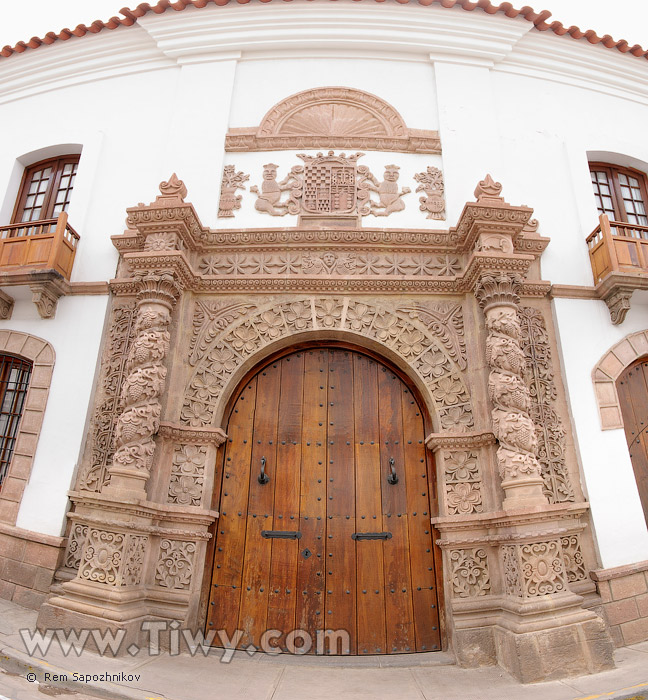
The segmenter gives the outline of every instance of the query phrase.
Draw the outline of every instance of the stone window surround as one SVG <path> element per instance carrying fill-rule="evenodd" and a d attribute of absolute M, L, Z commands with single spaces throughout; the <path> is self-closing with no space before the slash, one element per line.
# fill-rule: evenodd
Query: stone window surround
<path fill-rule="evenodd" d="M 25 487 L 30 477 L 50 387 L 55 359 L 55 354 L 51 344 L 35 335 L 3 328 L 0 332 L 0 352 L 8 353 L 30 360 L 33 364 L 32 372 L 10 466 L 0 491 L 0 522 L 15 526 Z"/>
<path fill-rule="evenodd" d="M 616 381 L 620 375 L 627 367 L 640 358 L 648 355 L 648 330 L 631 333 L 610 348 L 603 356 L 593 369 L 592 376 L 601 423 L 601 430 L 621 429 L 624 427 L 616 385 Z"/>

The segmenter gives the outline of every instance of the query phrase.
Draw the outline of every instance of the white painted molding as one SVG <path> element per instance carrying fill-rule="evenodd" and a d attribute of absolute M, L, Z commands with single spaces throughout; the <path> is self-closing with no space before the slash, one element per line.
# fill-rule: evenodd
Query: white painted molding
<path fill-rule="evenodd" d="M 508 72 L 557 82 L 596 91 L 646 104 L 648 104 L 648 61 L 644 58 L 640 58 L 611 51 L 600 45 L 591 45 L 584 41 L 570 41 L 545 32 L 530 32 L 520 40 L 511 53 L 495 66 L 495 70 Z"/>
<path fill-rule="evenodd" d="M 452 57 L 482 65 L 490 65 L 504 58 L 520 38 L 532 29 L 532 25 L 523 19 L 497 18 L 484 13 L 432 7 L 357 4 L 349 0 L 323 4 L 296 0 L 290 4 L 274 5 L 228 5 L 220 7 L 188 8 L 181 13 L 168 12 L 158 15 L 146 15 L 137 21 L 145 28 L 164 54 L 177 60 L 185 60 L 190 56 L 214 54 L 224 51 L 240 51 L 248 53 L 302 49 L 308 52 L 335 49 L 339 58 L 358 51 L 379 51 L 383 57 L 389 58 L 391 53 L 408 53 Z"/>
<path fill-rule="evenodd" d="M 47 91 L 106 78 L 177 66 L 176 62 L 165 57 L 143 29 L 133 26 L 82 37 L 73 37 L 65 41 L 0 60 L 0 104 Z"/>
<path fill-rule="evenodd" d="M 481 66 L 580 87 L 648 104 L 648 61 L 546 32 L 538 32 L 525 19 L 430 6 L 355 3 L 351 0 L 321 3 L 295 0 L 289 4 L 209 6 L 147 15 L 138 20 L 138 26 L 126 27 L 68 40 L 0 60 L 0 103 L 62 87 L 129 74 L 172 67 L 179 64 L 292 57 L 378 58 L 395 61 L 414 60 Z"/>

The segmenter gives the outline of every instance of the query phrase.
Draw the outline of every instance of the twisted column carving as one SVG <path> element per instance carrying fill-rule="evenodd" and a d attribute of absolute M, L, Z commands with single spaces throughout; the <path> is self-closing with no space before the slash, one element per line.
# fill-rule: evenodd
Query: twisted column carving
<path fill-rule="evenodd" d="M 493 432 L 499 443 L 497 458 L 502 485 L 506 495 L 504 502 L 505 509 L 512 509 L 534 505 L 545 505 L 549 502 L 544 494 L 541 467 L 537 459 L 537 440 L 534 423 L 530 415 L 531 396 L 524 380 L 526 361 L 521 344 L 521 330 L 518 315 L 519 298 L 517 291 L 519 281 L 513 274 L 487 274 L 480 278 L 475 289 L 476 296 L 485 314 L 487 332 L 486 347 L 486 357 L 490 370 L 488 386 L 492 409 Z"/>
<path fill-rule="evenodd" d="M 170 336 L 168 329 L 171 319 L 171 313 L 178 295 L 178 289 L 172 275 L 163 273 L 147 273 L 138 278 L 139 292 L 137 296 L 138 303 L 135 324 L 135 336 L 130 349 L 126 365 L 126 375 L 121 390 L 121 411 L 115 429 L 115 450 L 112 463 L 109 468 L 110 482 L 107 488 L 112 491 L 126 489 L 133 496 L 142 496 L 151 470 L 155 448 L 153 437 L 159 429 L 161 408 L 160 397 L 164 392 L 167 370 L 164 364 L 169 350 Z"/>

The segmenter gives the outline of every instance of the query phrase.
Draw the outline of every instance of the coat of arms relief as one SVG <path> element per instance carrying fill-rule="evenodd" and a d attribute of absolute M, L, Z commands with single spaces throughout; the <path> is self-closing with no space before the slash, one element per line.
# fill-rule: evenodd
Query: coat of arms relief
<path fill-rule="evenodd" d="M 362 217 L 371 214 L 375 216 L 387 216 L 392 213 L 402 211 L 405 207 L 402 197 L 411 191 L 408 187 L 400 188 L 398 183 L 399 167 L 395 165 L 386 165 L 382 182 L 365 166 L 356 161 L 365 154 L 359 152 L 348 156 L 344 153 L 337 155 L 331 150 L 326 155 L 319 153 L 315 156 L 298 154 L 304 165 L 293 166 L 284 179 L 278 181 L 278 165 L 271 163 L 264 165 L 263 182 L 260 189 L 255 185 L 249 190 L 257 195 L 255 209 L 273 216 L 298 215 L 305 220 L 321 217 Z"/>

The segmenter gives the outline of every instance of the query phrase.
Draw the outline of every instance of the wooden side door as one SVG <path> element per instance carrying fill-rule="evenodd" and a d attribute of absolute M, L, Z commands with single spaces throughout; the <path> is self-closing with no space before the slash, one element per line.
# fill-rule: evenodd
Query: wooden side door
<path fill-rule="evenodd" d="M 621 374 L 617 381 L 617 387 L 624 424 L 626 438 L 645 518 L 648 525 L 648 359 L 642 359 L 629 367 Z"/>
<path fill-rule="evenodd" d="M 238 647 L 272 647 L 293 651 L 304 643 L 301 629 L 312 642 L 311 652 L 317 651 L 317 635 L 328 629 L 348 632 L 348 654 L 377 654 L 440 650 L 435 554 L 429 518 L 436 512 L 436 495 L 424 443 L 424 415 L 415 396 L 398 374 L 366 354 L 342 347 L 315 347 L 287 354 L 265 365 L 238 390 L 230 416 L 222 469 L 220 508 L 206 630 L 225 630 L 230 640 L 239 629 Z M 323 648 L 326 653 L 346 653 L 347 648 Z"/>

